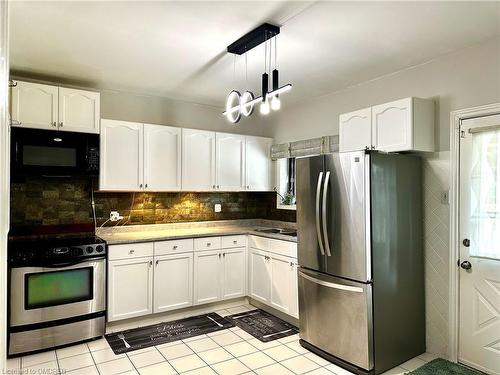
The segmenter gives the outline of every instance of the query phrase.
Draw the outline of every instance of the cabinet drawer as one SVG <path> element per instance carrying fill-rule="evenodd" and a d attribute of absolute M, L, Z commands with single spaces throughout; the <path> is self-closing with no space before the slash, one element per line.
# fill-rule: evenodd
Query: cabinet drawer
<path fill-rule="evenodd" d="M 221 247 L 221 237 L 206 237 L 202 238 L 195 238 L 194 241 L 194 249 L 195 251 L 199 251 L 215 249 L 220 249 Z"/>
<path fill-rule="evenodd" d="M 193 251 L 194 245 L 193 239 L 178 239 L 180 240 L 159 241 L 154 243 L 154 255 L 165 255 L 178 253 L 189 252 Z"/>
<path fill-rule="evenodd" d="M 233 236 L 225 236 L 221 238 L 221 247 L 224 248 L 246 247 L 247 243 L 247 236 L 245 235 L 235 235 Z"/>
<path fill-rule="evenodd" d="M 295 242 L 285 241 L 281 240 L 269 239 L 269 251 L 273 253 L 289 257 L 296 258 L 297 258 L 297 245 Z"/>
<path fill-rule="evenodd" d="M 108 259 L 111 260 L 126 259 L 144 257 L 148 257 L 153 256 L 153 241 L 148 243 L 136 243 L 128 244 L 112 245 L 108 246 Z"/>
<path fill-rule="evenodd" d="M 249 235 L 249 245 L 250 247 L 262 250 L 269 250 L 269 243 L 270 239 L 265 237 L 255 236 L 251 235 L 250 237 Z"/>

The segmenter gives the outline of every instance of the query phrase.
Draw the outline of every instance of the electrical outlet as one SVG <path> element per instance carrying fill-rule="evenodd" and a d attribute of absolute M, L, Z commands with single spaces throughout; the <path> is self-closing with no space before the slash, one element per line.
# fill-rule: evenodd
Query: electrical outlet
<path fill-rule="evenodd" d="M 221 206 L 221 204 L 215 204 L 214 209 L 215 212 L 218 213 L 222 211 Z"/>
<path fill-rule="evenodd" d="M 447 190 L 443 191 L 441 191 L 440 200 L 441 200 L 441 204 L 446 205 L 450 204 L 449 203 L 449 191 Z"/>
<path fill-rule="evenodd" d="M 119 212 L 117 211 L 111 211 L 110 214 L 109 220 L 113 222 L 116 221 L 123 219 L 123 216 L 120 216 Z"/>

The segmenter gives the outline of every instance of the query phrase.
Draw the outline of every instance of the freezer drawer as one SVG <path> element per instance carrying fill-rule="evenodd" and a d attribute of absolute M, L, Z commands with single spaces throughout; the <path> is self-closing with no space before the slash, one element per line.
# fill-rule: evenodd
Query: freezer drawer
<path fill-rule="evenodd" d="M 322 350 L 330 354 L 365 370 L 371 370 L 373 366 L 373 340 L 372 317 L 372 285 L 349 281 L 301 268 L 298 273 L 299 279 L 299 305 L 300 327 L 300 338 Z"/>

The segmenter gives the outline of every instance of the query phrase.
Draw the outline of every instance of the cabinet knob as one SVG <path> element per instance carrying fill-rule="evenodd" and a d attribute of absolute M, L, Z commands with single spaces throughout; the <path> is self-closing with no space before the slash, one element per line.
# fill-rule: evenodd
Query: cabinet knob
<path fill-rule="evenodd" d="M 136 250 L 131 250 L 130 249 L 129 254 L 133 254 L 135 251 Z"/>
<path fill-rule="evenodd" d="M 139 186 L 141 189 L 143 186 L 142 182 Z"/>
<path fill-rule="evenodd" d="M 247 185 L 246 188 L 249 189 L 250 189 L 249 185 Z"/>
<path fill-rule="evenodd" d="M 237 244 L 237 240 L 233 240 L 233 244 Z"/>
<path fill-rule="evenodd" d="M 221 254 L 224 256 L 222 257 L 225 257 L 226 253 Z"/>
<path fill-rule="evenodd" d="M 63 127 L 63 122 L 60 122 L 59 125 L 59 127 Z"/>
<path fill-rule="evenodd" d="M 176 250 L 178 247 L 178 245 L 173 245 L 173 250 Z"/>
<path fill-rule="evenodd" d="M 55 127 L 57 126 L 57 124 L 54 120 L 54 122 L 52 122 L 52 126 Z"/>
<path fill-rule="evenodd" d="M 216 187 L 216 185 L 213 185 L 213 189 L 217 188 Z"/>
<path fill-rule="evenodd" d="M 221 258 L 221 253 L 220 254 L 219 252 L 218 257 Z"/>
<path fill-rule="evenodd" d="M 159 262 L 157 259 L 155 262 L 156 267 L 157 265 L 158 267 Z"/>
<path fill-rule="evenodd" d="M 149 266 L 151 267 L 153 263 L 152 259 L 150 262 L 149 260 Z"/>
<path fill-rule="evenodd" d="M 210 247 L 211 245 L 212 244 L 208 242 L 207 245 L 207 247 Z"/>
<path fill-rule="evenodd" d="M 221 188 L 219 187 L 221 186 L 217 185 L 217 189 Z"/>
<path fill-rule="evenodd" d="M 149 187 L 148 186 L 147 182 L 145 185 L 145 188 Z"/>

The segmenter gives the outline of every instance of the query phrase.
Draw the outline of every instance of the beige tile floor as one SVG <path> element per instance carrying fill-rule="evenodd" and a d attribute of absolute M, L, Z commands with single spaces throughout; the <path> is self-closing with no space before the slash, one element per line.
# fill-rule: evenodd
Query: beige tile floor
<path fill-rule="evenodd" d="M 38 374 L 99 375 L 131 374 L 150 375 L 192 374 L 201 375 L 209 374 L 230 375 L 247 374 L 270 375 L 302 374 L 317 375 L 347 375 L 351 373 L 319 357 L 300 346 L 298 342 L 298 334 L 267 343 L 261 342 L 239 328 L 235 327 L 230 329 L 179 341 L 147 348 L 116 356 L 104 339 L 76 345 L 62 349 L 8 360 L 6 373 Z M 427 353 L 409 361 L 385 373 L 390 375 L 404 374 L 417 368 L 436 357 Z M 216 312 L 223 316 L 255 308 L 249 305 L 244 305 Z"/>

